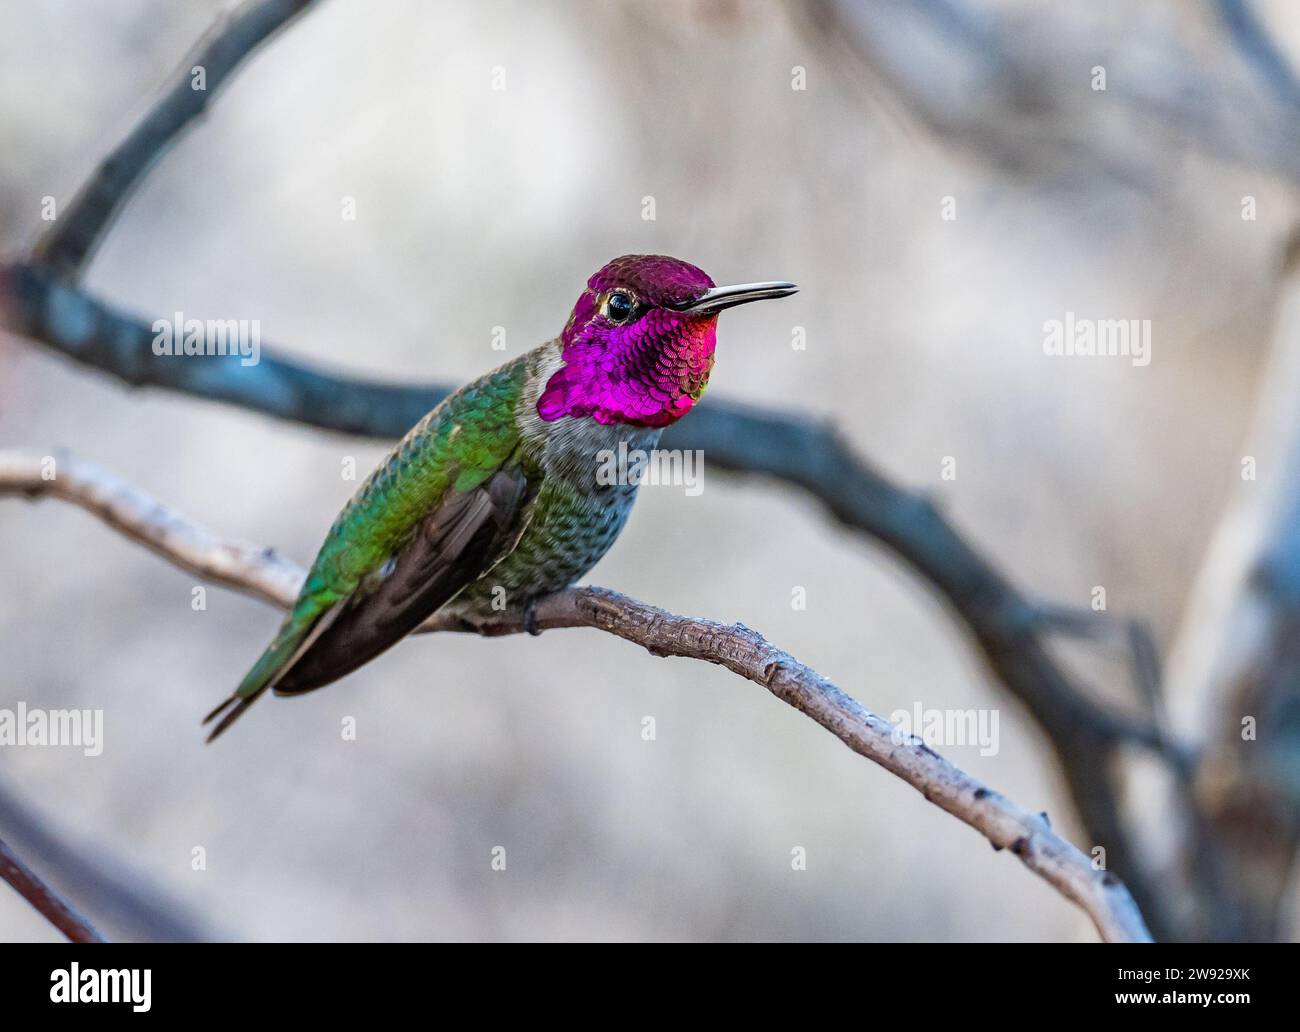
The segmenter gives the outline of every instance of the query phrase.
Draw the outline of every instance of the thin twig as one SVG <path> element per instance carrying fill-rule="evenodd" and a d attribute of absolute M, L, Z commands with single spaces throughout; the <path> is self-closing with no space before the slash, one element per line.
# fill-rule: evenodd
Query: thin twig
<path fill-rule="evenodd" d="M 39 856 L 46 876 L 61 886 L 66 894 L 96 916 L 97 922 L 111 933 L 151 942 L 192 942 L 222 936 L 196 917 L 188 905 L 102 846 L 74 835 L 20 798 L 11 786 L 0 780 L 0 834 L 24 855 Z"/>
<path fill-rule="evenodd" d="M 264 41 L 311 5 L 315 0 L 263 0 L 247 3 L 214 28 L 185 65 L 184 74 L 115 150 L 101 164 L 36 247 L 33 258 L 62 275 L 72 277 L 82 270 L 129 195 L 155 161 L 204 110 L 232 72 Z M 204 88 L 195 89 L 190 70 L 195 67 L 203 68 Z"/>
<path fill-rule="evenodd" d="M 654 655 L 687 657 L 718 664 L 761 686 L 829 730 L 854 751 L 885 768 L 920 791 L 925 798 L 983 834 L 996 849 L 1009 849 L 1030 869 L 1083 909 L 1106 941 L 1150 941 L 1141 914 L 1118 876 L 1096 869 L 1084 854 L 1058 836 L 1040 815 L 1028 811 L 962 772 L 919 740 L 877 716 L 812 669 L 746 627 L 675 615 L 603 588 L 570 589 L 539 601 L 534 612 L 538 629 L 593 627 L 642 646 Z M 0 452 L 0 493 L 56 497 L 80 506 L 181 568 L 282 606 L 292 604 L 303 572 L 269 550 L 226 540 L 188 520 L 102 469 L 67 455 L 53 458 Z M 503 613 L 491 623 L 471 629 L 486 636 L 524 631 L 522 617 Z M 466 625 L 434 615 L 423 630 L 467 630 Z"/>
<path fill-rule="evenodd" d="M 53 925 L 72 942 L 83 943 L 96 943 L 105 941 L 92 925 L 69 906 L 29 868 L 18 859 L 4 842 L 0 840 L 0 878 L 7 882 Z"/>

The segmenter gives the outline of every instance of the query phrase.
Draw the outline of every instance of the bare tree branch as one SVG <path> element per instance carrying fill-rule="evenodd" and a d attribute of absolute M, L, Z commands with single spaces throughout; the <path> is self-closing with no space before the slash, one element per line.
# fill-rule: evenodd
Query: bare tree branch
<path fill-rule="evenodd" d="M 1300 836 L 1300 764 L 1300 597 L 1300 425 L 1295 404 L 1300 387 L 1300 234 L 1296 235 L 1282 271 L 1270 359 L 1264 371 L 1252 428 L 1244 445 L 1240 478 L 1203 561 L 1170 656 L 1171 683 L 1179 687 L 1185 722 L 1206 734 L 1195 787 L 1193 822 L 1182 829 L 1181 874 L 1196 881 L 1203 937 L 1269 941 L 1281 933 L 1282 907 L 1293 885 Z"/>
<path fill-rule="evenodd" d="M 215 27 L 198 48 L 173 87 L 99 167 L 36 247 L 33 258 L 62 275 L 74 277 L 82 270 L 126 199 L 156 160 L 205 109 L 227 79 L 250 53 L 269 37 L 310 6 L 315 0 L 262 0 L 246 3 Z M 194 89 L 190 69 L 201 66 L 205 79 L 202 89 Z"/>
<path fill-rule="evenodd" d="M 1010 849 L 1028 867 L 1085 911 L 1105 941 L 1150 941 L 1150 935 L 1127 889 L 1116 875 L 1095 869 L 1089 859 L 1053 831 L 1046 820 L 996 793 L 949 763 L 919 740 L 877 716 L 813 670 L 743 626 L 679 616 L 602 588 L 572 589 L 540 600 L 534 612 L 540 629 L 592 627 L 641 645 L 654 655 L 692 658 L 718 664 L 761 686 L 829 730 L 854 751 L 880 765 L 920 791 L 925 798 L 983 834 L 996 849 Z M 193 523 L 100 468 L 65 455 L 50 464 L 47 457 L 5 452 L 0 453 L 0 494 L 56 497 L 76 504 L 183 569 L 285 607 L 292 603 L 304 573 L 271 551 L 226 540 Z M 503 614 L 498 622 L 473 628 L 434 616 L 422 630 L 472 630 L 489 636 L 524 631 L 523 619 Z"/>
<path fill-rule="evenodd" d="M 92 366 L 133 387 L 158 386 L 208 400 L 221 401 L 286 420 L 332 431 L 384 439 L 398 439 L 450 390 L 444 385 L 403 385 L 369 381 L 355 381 L 282 358 L 274 348 L 262 348 L 258 365 L 242 366 L 239 355 L 205 356 L 201 362 L 182 355 L 154 355 L 152 348 L 154 332 L 150 321 L 123 314 L 37 264 L 0 265 L 0 325 L 81 363 Z"/>
<path fill-rule="evenodd" d="M 106 941 L 87 921 L 73 910 L 29 868 L 18 859 L 4 842 L 0 840 L 0 877 L 7 882 L 53 925 L 72 942 L 83 943 L 96 943 Z"/>
<path fill-rule="evenodd" d="M 6 784 L 0 782 L 0 834 L 24 855 L 39 857 L 45 876 L 110 932 L 154 942 L 180 942 L 201 941 L 213 935 L 183 902 L 163 892 L 140 873 L 95 844 L 76 841 L 64 831 L 52 830 L 48 815 L 34 810 Z"/>
<path fill-rule="evenodd" d="M 1236 48 L 1278 100 L 1296 111 L 1300 111 L 1300 84 L 1285 54 L 1256 15 L 1250 0 L 1216 0 L 1217 10 Z"/>
<path fill-rule="evenodd" d="M 1151 724 L 1122 717 L 1090 698 L 1050 655 L 1046 642 L 1052 630 L 1037 619 L 1037 609 L 957 533 L 926 498 L 895 486 L 867 464 L 829 426 L 797 415 L 711 400 L 664 434 L 663 447 L 706 450 L 712 466 L 735 473 L 765 476 L 798 486 L 823 503 L 842 524 L 880 540 L 933 585 L 968 629 L 993 672 L 1039 723 L 1056 753 L 1071 794 L 1093 842 L 1106 848 L 1113 868 L 1124 873 L 1158 929 L 1157 894 L 1140 867 L 1121 819 L 1113 762 L 1122 743 L 1136 742 L 1169 760 L 1163 736 Z M 191 88 L 186 74 L 104 164 L 29 262 L 0 266 L 0 325 L 136 386 L 159 386 L 324 429 L 384 438 L 398 438 L 448 391 L 448 385 L 404 385 L 347 378 L 297 363 L 264 348 L 258 366 L 243 367 L 237 357 L 196 362 L 152 354 L 152 325 L 107 306 L 71 283 L 127 194 L 204 106 Z M 209 90 L 228 76 L 251 49 L 308 5 L 279 0 L 248 6 L 207 44 L 193 64 L 207 63 Z M 960 18 L 948 27 L 962 37 L 974 24 Z"/>
<path fill-rule="evenodd" d="M 790 3 L 791 12 L 833 53 L 844 55 L 843 70 L 865 73 L 871 86 L 911 114 L 915 124 L 1012 172 L 1076 178 L 1080 169 L 1099 170 L 1150 188 L 1161 182 L 1161 159 L 1179 162 L 1186 146 L 1300 183 L 1300 155 L 1290 143 L 1300 131 L 1300 99 L 1283 56 L 1239 0 L 1218 0 L 1218 19 L 1209 6 L 1188 11 L 1167 33 L 1147 33 L 1137 53 L 1116 46 L 1113 36 L 1077 17 L 1070 5 L 998 5 L 959 0 L 880 0 L 867 4 L 841 0 Z M 1097 69 L 1110 74 L 1102 89 L 1091 83 Z M 1170 142 L 1153 141 L 1153 129 Z"/>
<path fill-rule="evenodd" d="M 799 487 L 823 504 L 840 523 L 880 541 L 935 588 L 973 637 L 993 673 L 1041 726 L 1058 756 L 1070 793 L 1093 842 L 1106 848 L 1113 869 L 1124 873 L 1144 909 L 1160 929 L 1155 888 L 1144 875 L 1122 823 L 1113 761 L 1119 746 L 1128 741 L 1153 750 L 1175 764 L 1158 727 L 1112 713 L 1080 688 L 1049 653 L 1046 639 L 1055 631 L 1039 604 L 1028 599 L 957 533 L 926 496 L 900 488 L 871 467 L 828 425 L 800 416 L 707 399 L 689 418 L 666 429 L 662 447 L 705 451 L 713 467 L 739 474 L 767 477 Z M 159 386 L 325 429 L 383 438 L 399 437 L 449 391 L 446 385 L 410 386 L 352 379 L 293 363 L 264 346 L 258 366 L 242 366 L 237 355 L 196 360 L 152 354 L 150 325 L 117 311 L 36 266 L 0 266 L 0 324 L 133 385 Z"/>
<path fill-rule="evenodd" d="M 0 451 L 0 494 L 23 494 L 30 497 L 51 496 L 75 503 L 114 528 L 183 569 L 209 581 L 237 589 L 283 608 L 294 601 L 305 575 L 299 567 L 278 557 L 272 550 L 222 538 L 186 520 L 131 485 L 64 453 L 42 456 Z"/>

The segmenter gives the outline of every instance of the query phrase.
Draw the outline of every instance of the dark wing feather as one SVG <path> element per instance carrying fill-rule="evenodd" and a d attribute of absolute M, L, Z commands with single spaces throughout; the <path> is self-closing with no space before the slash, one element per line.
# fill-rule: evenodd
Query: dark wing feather
<path fill-rule="evenodd" d="M 517 533 L 516 521 L 529 485 L 518 467 L 500 471 L 469 492 L 451 492 L 444 502 L 418 525 L 414 534 L 386 566 L 339 603 L 323 618 L 272 686 L 276 694 L 299 694 L 325 685 L 354 670 L 403 638 L 493 564 Z"/>

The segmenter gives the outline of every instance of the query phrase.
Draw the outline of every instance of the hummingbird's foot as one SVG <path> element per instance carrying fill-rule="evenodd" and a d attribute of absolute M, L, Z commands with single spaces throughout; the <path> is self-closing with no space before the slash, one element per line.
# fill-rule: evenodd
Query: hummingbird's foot
<path fill-rule="evenodd" d="M 542 631 L 538 624 L 537 619 L 535 605 L 535 600 L 531 599 L 525 603 L 523 614 L 523 619 L 524 627 L 528 634 L 535 637 L 541 635 Z"/>

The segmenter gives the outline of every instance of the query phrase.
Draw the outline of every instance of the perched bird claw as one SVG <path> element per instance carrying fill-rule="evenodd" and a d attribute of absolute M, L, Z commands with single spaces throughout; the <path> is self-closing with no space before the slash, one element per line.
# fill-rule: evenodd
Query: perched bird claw
<path fill-rule="evenodd" d="M 523 618 L 524 627 L 528 634 L 535 637 L 541 635 L 542 630 L 538 624 L 535 605 L 535 600 L 529 600 L 524 607 Z"/>

